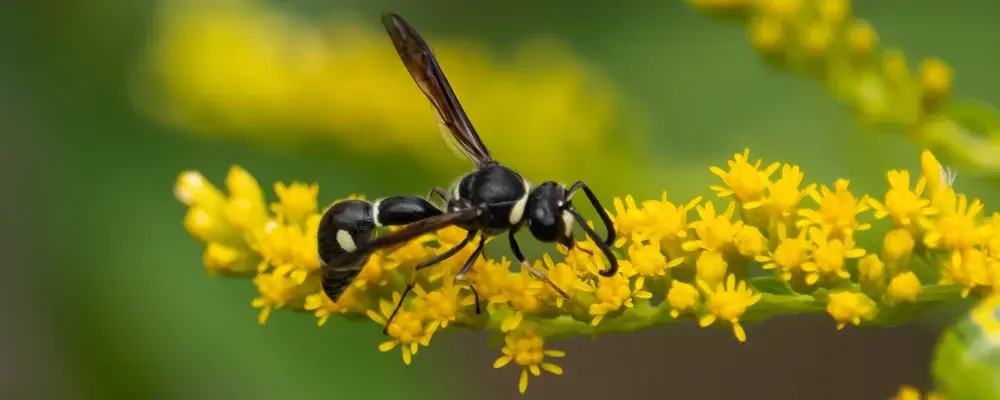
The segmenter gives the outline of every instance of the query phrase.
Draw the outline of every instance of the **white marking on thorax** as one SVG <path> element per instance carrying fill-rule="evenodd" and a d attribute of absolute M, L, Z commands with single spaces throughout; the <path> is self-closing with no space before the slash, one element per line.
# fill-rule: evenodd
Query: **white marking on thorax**
<path fill-rule="evenodd" d="M 564 210 L 561 215 L 564 224 L 565 234 L 567 238 L 572 237 L 573 219 L 573 215 L 569 212 Z"/>
<path fill-rule="evenodd" d="M 451 195 L 452 199 L 459 199 L 460 190 L 460 186 L 463 179 L 469 175 L 470 174 L 466 174 L 462 176 L 453 181 L 451 188 Z"/>
<path fill-rule="evenodd" d="M 381 228 L 382 226 L 381 222 L 379 220 L 379 206 L 381 202 L 384 199 L 379 199 L 372 203 L 372 216 L 374 223 L 375 226 Z M 339 241 L 339 236 L 338 239 Z"/>
<path fill-rule="evenodd" d="M 348 252 L 353 252 L 357 249 L 355 243 L 349 232 L 345 230 L 338 230 L 336 236 L 337 241 L 341 248 Z"/>
<path fill-rule="evenodd" d="M 523 180 L 524 184 L 525 192 L 523 196 L 519 199 L 517 201 L 513 206 L 510 213 L 509 220 L 510 224 L 513 225 L 517 224 L 522 219 L 525 209 L 527 200 L 530 193 L 530 184 L 527 180 Z"/>

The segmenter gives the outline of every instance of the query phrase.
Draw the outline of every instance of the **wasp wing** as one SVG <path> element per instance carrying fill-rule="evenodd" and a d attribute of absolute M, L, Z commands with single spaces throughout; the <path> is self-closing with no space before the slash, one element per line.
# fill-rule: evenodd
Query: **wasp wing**
<path fill-rule="evenodd" d="M 378 237 L 365 243 L 359 243 L 357 247 L 353 252 L 345 254 L 345 256 L 351 255 L 362 254 L 382 249 L 401 244 L 419 237 L 426 234 L 431 233 L 450 226 L 471 222 L 481 215 L 483 211 L 479 208 L 475 207 L 438 215 L 431 217 L 409 224 L 398 230 Z M 336 263 L 332 262 L 330 263 L 336 265 Z"/>
<path fill-rule="evenodd" d="M 382 21 L 400 57 L 413 79 L 438 112 L 440 122 L 450 133 L 455 144 L 480 167 L 497 163 L 476 132 L 429 47 L 412 26 L 396 14 L 389 13 L 382 15 Z"/>

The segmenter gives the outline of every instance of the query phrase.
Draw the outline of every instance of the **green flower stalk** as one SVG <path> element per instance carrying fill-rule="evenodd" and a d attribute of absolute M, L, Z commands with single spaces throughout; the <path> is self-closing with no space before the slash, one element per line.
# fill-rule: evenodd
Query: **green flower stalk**
<path fill-rule="evenodd" d="M 856 112 L 861 121 L 874 126 L 892 125 L 902 127 L 908 138 L 942 157 L 950 164 L 967 164 L 977 171 L 992 175 L 1000 175 L 1000 114 L 995 107 L 980 101 L 953 98 L 954 75 L 950 67 L 941 59 L 931 58 L 922 61 L 917 72 L 912 72 L 903 51 L 892 49 L 880 50 L 877 32 L 868 22 L 852 15 L 851 0 L 685 0 L 700 10 L 717 15 L 735 16 L 747 26 L 749 40 L 767 61 L 778 68 L 810 77 L 824 85 L 833 95 Z"/>
<path fill-rule="evenodd" d="M 313 312 L 320 327 L 332 316 L 384 325 L 405 284 L 414 280 L 417 288 L 387 329 L 389 338 L 377 346 L 383 353 L 399 348 L 403 361 L 409 365 L 420 348 L 429 346 L 436 332 L 453 327 L 494 332 L 506 338 L 496 368 L 512 364 L 522 369 L 519 390 L 525 392 L 529 375 L 564 372 L 552 360 L 565 354 L 549 348 L 547 341 L 571 336 L 634 332 L 659 325 L 696 321 L 700 326 L 729 328 L 740 342 L 747 340 L 743 325 L 782 314 L 828 314 L 835 326 L 886 326 L 909 322 L 929 305 L 993 292 L 1000 287 L 1000 212 L 983 222 L 984 203 L 955 192 L 949 175 L 929 150 L 923 153 L 918 175 L 905 170 L 887 171 L 887 192 L 872 196 L 852 193 L 849 180 L 839 179 L 831 185 L 807 183 L 804 172 L 795 164 L 752 160 L 748 149 L 709 171 L 720 180 L 710 186 L 714 201 L 700 196 L 675 203 L 663 196 L 637 203 L 631 195 L 614 199 L 611 212 L 619 239 L 614 245 L 621 268 L 612 278 L 598 275 L 607 263 L 592 241 L 582 241 L 572 249 L 558 247 L 558 254 L 545 254 L 533 264 L 572 296 L 567 300 L 524 270 L 511 272 L 509 259 L 479 259 L 467 277 L 479 294 L 485 310 L 477 315 L 470 290 L 452 279 L 472 249 L 417 274 L 414 265 L 454 246 L 466 236 L 460 227 L 442 229 L 390 250 L 376 252 L 341 299 L 333 303 L 321 290 L 316 234 L 323 210 L 318 207 L 318 186 L 299 183 L 274 185 L 278 201 L 268 206 L 254 177 L 234 166 L 226 180 L 227 194 L 216 188 L 197 172 L 182 172 L 175 188 L 176 197 L 188 206 L 185 228 L 206 246 L 203 263 L 211 274 L 250 278 L 260 293 L 251 303 L 263 324 L 274 309 Z"/>

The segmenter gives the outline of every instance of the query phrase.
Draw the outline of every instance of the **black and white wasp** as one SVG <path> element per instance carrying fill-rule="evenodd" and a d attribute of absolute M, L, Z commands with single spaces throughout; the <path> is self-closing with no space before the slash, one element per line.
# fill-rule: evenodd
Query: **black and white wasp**
<path fill-rule="evenodd" d="M 609 267 L 599 274 L 610 277 L 617 273 L 618 263 L 610 248 L 615 239 L 613 223 L 593 192 L 582 180 L 568 187 L 551 181 L 533 187 L 517 173 L 494 159 L 477 134 L 428 46 L 413 28 L 399 15 L 383 14 L 382 21 L 403 63 L 416 83 L 437 111 L 442 126 L 451 134 L 444 136 L 476 163 L 477 169 L 460 178 L 449 192 L 438 186 L 431 190 L 426 198 L 414 196 L 392 196 L 369 202 L 361 200 L 345 200 L 332 205 L 323 216 L 318 229 L 318 250 L 322 268 L 322 288 L 330 300 L 337 301 L 359 273 L 373 251 L 397 245 L 449 226 L 457 226 L 467 231 L 466 237 L 456 246 L 415 266 L 418 271 L 436 264 L 457 254 L 477 237 L 475 250 L 454 278 L 460 283 L 482 253 L 487 237 L 507 232 L 512 252 L 522 267 L 567 298 L 566 292 L 556 286 L 540 271 L 527 262 L 515 239 L 515 234 L 524 224 L 538 241 L 558 243 L 571 250 L 575 242 L 572 234 L 573 222 L 577 222 L 609 260 Z M 603 241 L 571 203 L 573 195 L 582 189 L 599 214 L 609 234 Z M 376 237 L 376 228 L 403 225 L 400 230 Z M 406 288 L 389 321 L 395 316 L 413 283 Z M 446 203 L 443 209 L 430 202 L 435 194 Z M 480 312 L 478 295 L 472 287 L 476 300 L 476 313 Z"/>

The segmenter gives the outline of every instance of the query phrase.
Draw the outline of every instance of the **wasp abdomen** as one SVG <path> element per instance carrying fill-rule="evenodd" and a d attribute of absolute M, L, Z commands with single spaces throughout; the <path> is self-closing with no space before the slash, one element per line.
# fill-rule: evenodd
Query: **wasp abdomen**
<path fill-rule="evenodd" d="M 378 200 L 373 207 L 373 218 L 377 226 L 395 226 L 404 225 L 419 221 L 442 214 L 442 210 L 438 208 L 426 199 L 415 196 L 393 196 Z"/>
<path fill-rule="evenodd" d="M 375 223 L 372 204 L 361 200 L 345 200 L 332 205 L 321 219 L 317 234 L 319 256 L 323 270 L 322 287 L 330 299 L 336 301 L 360 272 L 370 255 L 370 251 L 357 251 L 358 247 L 370 241 L 374 236 Z"/>

